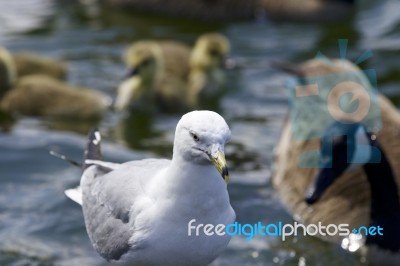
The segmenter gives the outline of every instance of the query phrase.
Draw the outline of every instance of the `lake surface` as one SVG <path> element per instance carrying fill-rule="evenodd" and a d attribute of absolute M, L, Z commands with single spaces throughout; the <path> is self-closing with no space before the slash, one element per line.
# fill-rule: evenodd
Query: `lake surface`
<path fill-rule="evenodd" d="M 145 38 L 173 39 L 192 44 L 199 34 L 215 30 L 226 35 L 232 43 L 232 56 L 246 62 L 246 67 L 227 72 L 227 92 L 214 109 L 225 117 L 232 130 L 232 142 L 225 148 L 230 171 L 231 181 L 228 188 L 239 223 L 262 223 L 293 222 L 271 184 L 272 151 L 279 137 L 280 128 L 287 109 L 285 82 L 290 76 L 268 67 L 269 62 L 278 59 L 299 62 L 314 57 L 319 50 L 329 57 L 340 57 L 337 39 L 348 39 L 348 57 L 353 60 L 370 48 L 375 55 L 361 66 L 377 70 L 380 90 L 387 95 L 398 105 L 400 98 L 400 14 L 400 2 L 396 0 L 362 1 L 358 7 L 357 15 L 351 20 L 332 25 L 274 23 L 263 17 L 256 21 L 225 24 L 208 24 L 117 12 L 88 5 L 82 6 L 74 1 L 28 0 L 0 1 L 0 44 L 15 52 L 27 50 L 66 61 L 68 65 L 70 83 L 94 88 L 113 96 L 125 70 L 120 55 L 131 42 Z M 10 129 L 0 132 L 0 265 L 107 265 L 93 249 L 86 234 L 81 208 L 64 196 L 63 190 L 79 184 L 80 170 L 48 155 L 48 149 L 57 150 L 77 160 L 81 160 L 87 132 L 93 125 L 83 124 L 65 124 L 50 120 L 34 118 L 21 118 Z M 349 265 L 364 265 L 356 255 L 344 252 L 339 247 L 314 238 L 299 236 L 282 241 L 277 237 L 259 237 L 247 242 L 244 237 L 234 237 L 226 250 L 212 265 L 216 266 L 229 265 L 321 265 L 326 266 Z M 176 124 L 182 114 L 171 115 L 163 114 L 152 116 L 141 114 L 126 115 L 110 113 L 106 115 L 99 125 L 105 139 L 103 151 L 107 160 L 118 162 L 149 157 L 170 157 L 172 153 L 173 135 Z"/>

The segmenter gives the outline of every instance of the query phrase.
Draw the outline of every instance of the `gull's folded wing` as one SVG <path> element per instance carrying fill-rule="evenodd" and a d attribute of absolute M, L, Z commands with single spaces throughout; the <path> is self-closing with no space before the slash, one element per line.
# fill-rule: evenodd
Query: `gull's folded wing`
<path fill-rule="evenodd" d="M 131 213 L 135 211 L 135 202 L 146 200 L 147 196 L 143 188 L 149 180 L 153 177 L 162 169 L 166 168 L 170 164 L 169 160 L 148 159 L 144 160 L 134 161 L 119 165 L 114 171 L 104 172 L 105 165 L 101 165 L 95 164 L 91 166 L 84 172 L 81 183 L 83 206 L 83 211 L 87 230 L 92 243 L 99 254 L 109 261 L 118 261 L 129 249 L 134 248 L 141 249 L 141 243 L 129 243 L 130 238 L 135 234 L 134 220 Z M 153 203 L 149 197 L 149 207 Z"/>

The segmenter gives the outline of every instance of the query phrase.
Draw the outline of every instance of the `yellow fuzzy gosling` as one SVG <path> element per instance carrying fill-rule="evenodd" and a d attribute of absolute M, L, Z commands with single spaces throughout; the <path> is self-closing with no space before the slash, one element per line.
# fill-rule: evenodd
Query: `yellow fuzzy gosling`
<path fill-rule="evenodd" d="M 53 60 L 49 58 L 26 52 L 22 52 L 24 53 L 19 53 L 13 54 L 13 58 L 17 72 L 17 76 L 21 77 L 33 74 L 40 74 L 49 76 L 63 81 L 66 77 L 67 72 L 66 65 L 61 62 Z"/>
<path fill-rule="evenodd" d="M 188 99 L 187 91 L 185 88 L 185 80 L 188 74 L 188 59 L 190 51 L 188 47 L 182 44 L 171 41 L 164 41 L 160 42 L 148 40 L 150 41 L 140 41 L 133 44 L 128 50 L 125 56 L 125 62 L 128 67 L 129 71 L 127 79 L 121 84 L 118 90 L 118 95 L 115 104 L 116 110 L 123 110 L 133 106 L 148 109 L 147 107 L 153 108 L 155 103 L 165 110 L 173 110 L 181 108 L 187 103 Z"/>
<path fill-rule="evenodd" d="M 128 77 L 120 86 L 115 104 L 116 110 L 124 110 L 132 107 L 150 109 L 157 107 L 164 111 L 180 111 L 196 107 L 198 102 L 198 97 L 202 95 L 204 90 L 204 95 L 212 95 L 214 91 L 218 91 L 217 87 L 221 85 L 223 78 L 221 67 L 223 60 L 229 51 L 229 43 L 226 38 L 218 34 L 207 34 L 201 36 L 198 40 L 192 52 L 186 45 L 176 42 L 170 41 L 140 41 L 133 44 L 128 50 L 125 56 L 125 62 L 129 69 Z"/>
<path fill-rule="evenodd" d="M 5 49 L 1 47 L 0 48 L 0 97 L 5 94 L 8 89 L 15 83 L 17 77 L 16 72 L 15 63 L 14 65 L 13 59 L 10 53 Z"/>
<path fill-rule="evenodd" d="M 32 75 L 21 78 L 17 83 L 1 100 L 0 107 L 3 111 L 24 115 L 35 116 L 44 116 L 71 119 L 90 119 L 99 118 L 106 109 L 108 102 L 106 97 L 90 89 L 73 87 L 56 79 L 41 75 Z"/>
<path fill-rule="evenodd" d="M 203 96 L 214 96 L 219 92 L 218 88 L 224 83 L 224 77 L 222 67 L 223 64 L 230 51 L 230 45 L 227 38 L 219 34 L 212 33 L 200 36 L 195 45 L 191 54 L 190 61 L 189 90 L 195 95 L 201 94 Z"/>
<path fill-rule="evenodd" d="M 8 113 L 32 116 L 45 116 L 58 118 L 79 119 L 90 119 L 99 117 L 106 109 L 109 101 L 107 97 L 93 90 L 82 88 L 75 88 L 54 78 L 43 75 L 29 75 L 15 81 L 15 66 L 12 57 L 8 51 L 4 49 L 0 49 L 0 77 L 5 77 L 5 80 L 1 79 L 0 86 L 0 90 L 2 93 L 0 97 L 0 110 Z"/>

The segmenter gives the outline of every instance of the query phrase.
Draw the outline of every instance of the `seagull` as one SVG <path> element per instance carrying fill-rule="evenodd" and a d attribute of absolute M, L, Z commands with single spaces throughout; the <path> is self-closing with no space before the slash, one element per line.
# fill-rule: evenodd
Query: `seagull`
<path fill-rule="evenodd" d="M 210 264 L 228 245 L 230 238 L 229 234 L 220 235 L 214 234 L 210 236 L 199 230 L 199 235 L 188 234 L 188 223 L 195 218 L 197 224 L 227 225 L 235 221 L 235 213 L 230 204 L 227 188 L 228 174 L 224 152 L 225 143 L 229 141 L 231 134 L 228 125 L 220 115 L 211 111 L 193 111 L 182 116 L 176 128 L 172 160 L 160 159 L 147 159 L 132 161 L 120 164 L 102 161 L 101 138 L 98 130 L 94 129 L 89 135 L 82 175 L 79 187 L 65 191 L 67 196 L 82 206 L 86 229 L 94 249 L 107 261 L 121 265 L 191 265 L 198 266 Z"/>

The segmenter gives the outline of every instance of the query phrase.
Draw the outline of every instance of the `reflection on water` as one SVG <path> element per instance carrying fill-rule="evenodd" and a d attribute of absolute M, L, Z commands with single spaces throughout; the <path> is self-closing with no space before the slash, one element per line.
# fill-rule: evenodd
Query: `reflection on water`
<path fill-rule="evenodd" d="M 121 54 L 132 41 L 144 38 L 173 39 L 192 44 L 199 34 L 209 31 L 220 31 L 232 41 L 232 56 L 243 61 L 245 67 L 228 72 L 227 92 L 216 108 L 214 103 L 206 106 L 221 113 L 231 127 L 233 138 L 226 150 L 232 180 L 229 186 L 232 204 L 241 223 L 292 221 L 272 189 L 270 182 L 272 151 L 277 140 L 285 113 L 287 100 L 284 85 L 288 76 L 267 66 L 271 60 L 288 59 L 299 61 L 313 57 L 318 50 L 329 56 L 339 56 L 337 38 L 349 38 L 349 58 L 356 58 L 367 48 L 373 49 L 374 57 L 365 64 L 377 70 L 380 79 L 379 88 L 397 101 L 400 95 L 398 75 L 399 25 L 398 0 L 364 1 L 359 6 L 360 11 L 354 20 L 335 25 L 327 25 L 260 22 L 237 23 L 226 25 L 206 24 L 111 11 L 88 5 L 84 8 L 75 1 L 28 0 L 8 1 L 0 0 L 0 16 L 0 43 L 13 51 L 31 50 L 41 54 L 64 60 L 68 63 L 70 83 L 100 90 L 113 97 L 124 72 Z M 107 265 L 93 250 L 87 237 L 80 208 L 64 196 L 63 190 L 79 183 L 80 171 L 48 155 L 50 148 L 67 154 L 76 160 L 81 160 L 86 131 L 94 125 L 70 123 L 33 118 L 21 118 L 7 131 L 0 133 L 0 265 Z M 291 238 L 284 242 L 272 237 L 246 241 L 240 237 L 234 237 L 227 250 L 211 265 L 361 265 L 359 258 L 343 251 L 338 247 L 311 237 Z M 119 162 L 152 156 L 160 157 L 171 156 L 174 130 L 180 115 L 150 114 L 136 114 L 129 115 L 109 113 L 99 125 L 106 141 L 104 151 L 106 159 Z"/>
<path fill-rule="evenodd" d="M 0 10 L 3 10 L 0 13 L 0 37 L 4 37 L 5 34 L 10 34 L 27 33 L 35 30 L 41 27 L 43 23 L 47 18 L 54 13 L 54 2 L 50 0 L 22 0 L 6 1 L 2 0 L 4 1 L 0 1 Z"/>

